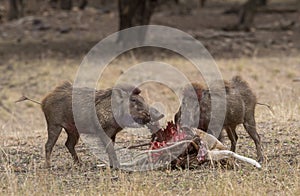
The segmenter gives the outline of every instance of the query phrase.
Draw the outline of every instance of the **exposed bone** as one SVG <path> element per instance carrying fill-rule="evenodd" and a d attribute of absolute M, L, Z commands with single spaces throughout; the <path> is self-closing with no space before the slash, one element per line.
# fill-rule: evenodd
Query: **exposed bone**
<path fill-rule="evenodd" d="M 187 149 L 187 145 L 191 144 L 194 149 L 198 151 L 200 146 L 193 140 L 181 140 L 183 141 L 175 142 L 171 143 L 171 142 L 167 143 L 167 146 L 159 148 L 159 149 L 143 151 L 134 156 L 132 162 L 125 162 L 121 163 L 121 168 L 126 169 L 130 168 L 135 171 L 134 167 L 146 167 L 151 168 L 164 166 L 172 158 L 176 159 L 179 155 L 180 157 L 182 152 Z M 204 144 L 207 149 L 207 153 L 205 156 L 206 160 L 214 161 L 218 161 L 224 159 L 231 158 L 235 158 L 237 159 L 253 165 L 258 168 L 261 168 L 261 166 L 258 162 L 253 159 L 243 156 L 237 154 L 233 152 L 228 150 L 226 146 L 221 143 L 216 137 L 201 130 L 196 128 L 191 129 L 196 137 L 198 136 Z M 158 158 L 158 159 L 153 162 L 152 157 L 152 153 L 162 153 Z M 179 147 L 184 149 L 181 150 L 174 150 Z M 184 161 L 184 159 L 180 161 Z"/>
<path fill-rule="evenodd" d="M 209 160 L 216 161 L 221 160 L 227 158 L 235 158 L 242 161 L 246 162 L 255 166 L 258 168 L 261 168 L 261 166 L 258 162 L 253 159 L 240 155 L 237 154 L 231 151 L 227 150 L 209 150 L 206 156 Z"/>
<path fill-rule="evenodd" d="M 184 140 L 182 141 L 176 142 L 169 146 L 163 147 L 159 149 L 153 150 L 147 150 L 140 153 L 135 156 L 135 157 L 140 156 L 140 155 L 150 153 L 148 154 L 153 153 L 157 153 L 165 151 L 170 150 L 179 146 L 180 145 L 190 143 L 193 141 L 191 140 Z"/>

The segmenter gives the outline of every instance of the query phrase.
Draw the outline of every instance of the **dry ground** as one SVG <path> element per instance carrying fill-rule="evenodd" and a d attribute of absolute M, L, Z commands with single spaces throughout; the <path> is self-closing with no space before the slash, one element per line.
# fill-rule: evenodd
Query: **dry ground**
<path fill-rule="evenodd" d="M 1 66 L 1 71 L 7 83 L 2 85 L 1 94 L 1 104 L 6 107 L 1 109 L 1 172 L 0 177 L 2 193 L 23 194 L 35 193 L 42 194 L 46 192 L 64 194 L 110 193 L 125 194 L 148 194 L 165 193 L 172 194 L 203 193 L 213 195 L 235 194 L 239 195 L 250 194 L 276 194 L 280 195 L 285 194 L 299 195 L 300 188 L 299 121 L 300 113 L 299 99 L 300 91 L 299 84 L 291 82 L 293 77 L 300 74 L 299 66 L 300 58 L 288 58 L 284 59 L 272 58 L 262 58 L 254 59 L 243 58 L 236 60 L 218 60 L 217 63 L 225 78 L 229 78 L 233 75 L 240 74 L 247 79 L 257 94 L 260 101 L 271 104 L 275 112 L 274 116 L 268 109 L 261 106 L 257 107 L 256 117 L 258 130 L 262 138 L 266 160 L 261 171 L 247 165 L 242 164 L 233 170 L 229 170 L 207 166 L 196 170 L 172 171 L 165 170 L 136 173 L 116 172 L 111 173 L 107 170 L 102 170 L 96 166 L 100 162 L 88 151 L 82 140 L 77 148 L 84 165 L 80 168 L 72 165 L 71 157 L 64 146 L 66 135 L 63 133 L 54 149 L 52 163 L 53 167 L 50 171 L 43 169 L 44 157 L 44 145 L 46 138 L 45 120 L 39 106 L 31 103 L 23 103 L 15 104 L 14 102 L 23 92 L 32 97 L 38 99 L 60 81 L 67 79 L 72 80 L 76 72 L 77 66 L 72 60 L 67 60 L 63 65 L 52 59 L 45 59 L 25 65 L 18 62 L 11 62 L 9 66 Z M 178 101 L 173 93 L 166 88 L 162 88 L 155 84 L 142 87 L 150 100 L 160 100 L 167 105 L 168 120 L 178 108 Z M 111 82 L 119 77 L 122 70 L 128 68 L 130 64 L 139 60 L 128 57 L 127 62 L 123 59 L 115 61 L 105 73 L 103 78 L 112 78 L 109 80 L 103 79 L 103 86 L 111 86 Z M 254 144 L 241 126 L 238 131 L 240 138 L 237 149 L 238 153 L 255 158 Z M 192 68 L 187 69 L 190 65 L 183 59 L 175 57 L 164 59 L 180 69 L 184 69 L 192 81 L 196 77 Z M 126 133 L 122 133 L 119 142 L 125 139 Z M 111 176 L 119 176 L 118 180 L 111 180 Z"/>
<path fill-rule="evenodd" d="M 78 36 L 75 26 L 69 35 L 56 33 L 56 27 L 52 28 L 48 34 L 27 28 L 28 34 L 22 34 L 21 43 L 13 32 L 20 32 L 14 23 L 7 23 L 0 26 L 0 32 L 9 31 L 6 38 L 1 39 L 0 52 L 0 77 L 0 188 L 3 195 L 12 194 L 21 195 L 25 194 L 44 195 L 60 194 L 69 195 L 108 194 L 127 195 L 155 195 L 159 194 L 176 195 L 184 194 L 199 195 L 300 195 L 300 121 L 300 83 L 292 82 L 293 78 L 300 76 L 300 60 L 297 41 L 291 38 L 298 34 L 297 28 L 288 39 L 297 46 L 286 46 L 284 39 L 275 39 L 278 35 L 291 33 L 279 31 L 274 33 L 264 32 L 243 35 L 246 40 L 250 35 L 250 53 L 234 54 L 229 58 L 231 44 L 240 42 L 243 49 L 242 40 L 232 38 L 219 50 L 214 50 L 217 57 L 216 61 L 222 74 L 225 79 L 230 79 L 233 75 L 240 74 L 250 83 L 260 102 L 272 105 L 274 114 L 262 106 L 257 106 L 256 115 L 258 133 L 261 135 L 266 160 L 261 170 L 257 170 L 251 166 L 238 162 L 239 166 L 232 169 L 226 169 L 208 165 L 192 170 L 165 170 L 129 173 L 98 168 L 99 162 L 88 150 L 86 145 L 81 140 L 76 148 L 83 163 L 82 167 L 74 166 L 70 155 L 64 145 L 67 135 L 63 132 L 54 149 L 52 157 L 52 166 L 50 170 L 44 169 L 44 146 L 47 134 L 44 117 L 39 106 L 28 102 L 14 103 L 23 93 L 38 100 L 63 80 L 74 80 L 81 58 L 89 48 L 98 38 L 115 31 L 116 23 L 102 22 L 112 20 L 116 15 L 110 13 L 101 15 L 100 25 L 89 32 L 78 34 L 82 38 L 74 42 Z M 99 83 L 100 89 L 112 86 L 122 73 L 134 64 L 148 60 L 159 60 L 173 65 L 186 75 L 192 81 L 202 79 L 190 63 L 181 57 L 162 52 L 143 55 L 128 54 L 118 58 L 109 65 Z M 179 102 L 171 90 L 158 84 L 149 84 L 142 86 L 143 94 L 150 103 L 160 102 L 164 105 L 167 116 L 161 124 L 171 119 L 178 108 Z M 237 149 L 238 153 L 252 158 L 256 157 L 254 144 L 242 127 L 238 127 L 239 139 Z M 263 38 L 258 35 L 267 34 L 270 39 L 276 40 L 275 44 L 262 49 Z M 116 141 L 123 142 L 133 137 L 124 130 Z M 192 30 L 185 21 L 193 16 L 180 17 L 184 21 L 179 25 L 181 29 Z M 215 43 L 223 43 L 223 39 L 207 42 L 212 49 Z M 154 21 L 162 21 L 159 14 L 154 17 Z M 59 21 L 63 13 L 59 12 L 55 20 Z M 104 29 L 101 35 L 95 34 L 100 28 Z M 95 25 L 96 18 L 90 18 L 90 23 Z M 174 23 L 174 18 L 169 19 L 167 23 Z M 204 28 L 206 24 L 199 24 L 199 29 Z M 264 53 L 254 52 L 256 47 Z M 226 55 L 222 56 L 222 49 Z M 194 33 L 198 29 L 192 29 Z"/>

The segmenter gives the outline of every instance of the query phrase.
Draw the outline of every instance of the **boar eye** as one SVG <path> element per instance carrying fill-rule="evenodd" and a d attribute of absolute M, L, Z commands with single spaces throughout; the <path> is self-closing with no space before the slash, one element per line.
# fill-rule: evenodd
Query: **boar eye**
<path fill-rule="evenodd" d="M 137 101 L 137 99 L 132 97 L 131 96 L 130 101 L 136 103 Z"/>

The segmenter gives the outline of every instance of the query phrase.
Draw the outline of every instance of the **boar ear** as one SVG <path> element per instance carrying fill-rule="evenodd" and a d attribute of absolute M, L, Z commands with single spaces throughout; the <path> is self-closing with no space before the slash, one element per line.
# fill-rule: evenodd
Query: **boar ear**
<path fill-rule="evenodd" d="M 122 90 L 127 92 L 129 94 L 135 95 L 139 95 L 141 92 L 141 90 L 137 87 L 133 85 L 127 84 L 118 84 L 115 88 L 119 89 L 123 89 Z"/>
<path fill-rule="evenodd" d="M 113 96 L 117 104 L 119 104 L 123 102 L 126 98 L 127 96 L 127 99 L 129 95 L 128 92 L 125 91 L 119 88 L 115 88 L 113 91 L 114 96 Z"/>
<path fill-rule="evenodd" d="M 137 87 L 133 89 L 132 94 L 133 95 L 139 95 L 141 92 L 141 90 Z"/>

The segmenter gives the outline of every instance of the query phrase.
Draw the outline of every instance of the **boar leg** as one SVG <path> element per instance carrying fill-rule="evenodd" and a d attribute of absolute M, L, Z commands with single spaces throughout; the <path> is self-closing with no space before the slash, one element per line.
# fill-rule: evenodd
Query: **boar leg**
<path fill-rule="evenodd" d="M 120 164 L 115 151 L 114 146 L 116 134 L 110 137 L 104 132 L 102 128 L 98 128 L 98 125 L 94 123 L 91 125 L 95 125 L 97 127 L 94 129 L 98 130 L 96 132 L 101 141 L 101 146 L 103 146 L 105 148 L 106 152 L 108 155 L 110 167 L 116 169 L 120 168 Z M 107 129 L 107 133 L 112 133 L 112 131 L 108 130 Z"/>
<path fill-rule="evenodd" d="M 116 134 L 112 136 L 111 139 L 113 143 L 113 146 L 115 144 Z"/>
<path fill-rule="evenodd" d="M 109 157 L 109 161 L 110 167 L 114 168 L 113 167 L 114 165 L 114 161 L 112 157 L 110 155 Z M 111 137 L 111 138 L 113 146 L 115 145 L 116 134 Z"/>
<path fill-rule="evenodd" d="M 75 163 L 79 163 L 80 162 L 75 149 L 75 145 L 78 143 L 79 137 L 79 132 L 78 134 L 77 130 L 73 130 L 65 129 L 67 133 L 68 137 L 66 142 L 65 145 L 71 154 Z"/>
<path fill-rule="evenodd" d="M 45 145 L 46 162 L 45 165 L 48 169 L 50 166 L 50 159 L 53 148 L 62 130 L 63 129 L 59 126 L 55 125 L 49 125 L 48 123 L 48 139 Z"/>
<path fill-rule="evenodd" d="M 230 126 L 226 127 L 226 131 L 229 138 L 231 142 L 231 149 L 229 149 L 233 152 L 235 152 L 236 148 L 236 144 L 237 144 L 238 137 L 235 130 L 236 128 L 235 124 L 234 126 Z"/>
<path fill-rule="evenodd" d="M 221 130 L 220 135 L 219 133 L 218 139 L 221 143 L 225 143 L 224 142 L 225 135 L 223 130 Z"/>
<path fill-rule="evenodd" d="M 261 143 L 260 137 L 256 130 L 256 124 L 254 116 L 254 113 L 250 114 L 248 112 L 248 116 L 246 113 L 244 124 L 243 123 L 244 127 L 250 136 L 254 141 L 256 146 L 257 154 L 258 161 L 261 162 L 263 161 L 263 157 Z"/>

